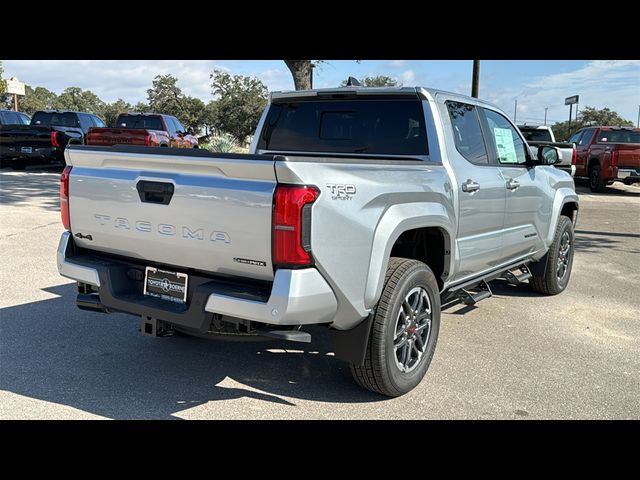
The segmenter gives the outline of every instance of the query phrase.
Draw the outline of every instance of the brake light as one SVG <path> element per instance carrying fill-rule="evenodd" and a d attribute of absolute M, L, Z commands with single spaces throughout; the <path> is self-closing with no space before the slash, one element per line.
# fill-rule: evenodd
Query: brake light
<path fill-rule="evenodd" d="M 51 131 L 51 143 L 52 147 L 60 147 L 60 145 L 58 139 L 58 132 L 56 131 Z"/>
<path fill-rule="evenodd" d="M 619 151 L 617 150 L 613 150 L 611 151 L 610 166 L 612 166 L 613 167 L 618 165 Z"/>
<path fill-rule="evenodd" d="M 61 176 L 60 191 L 60 207 L 62 224 L 66 230 L 70 230 L 69 196 L 69 177 L 72 167 L 70 166 L 66 166 L 63 171 Z"/>
<path fill-rule="evenodd" d="M 311 254 L 310 237 L 311 219 L 310 210 L 311 204 L 318 198 L 319 190 L 312 186 L 278 185 L 275 192 L 273 220 L 273 263 L 280 266 L 304 266 L 313 264 Z"/>
<path fill-rule="evenodd" d="M 573 144 L 573 149 L 572 156 L 571 165 L 576 165 L 577 163 L 577 151 L 576 146 L 577 145 Z"/>
<path fill-rule="evenodd" d="M 146 134 L 145 136 L 144 145 L 146 146 L 150 146 L 151 144 L 151 136 L 150 134 Z"/>

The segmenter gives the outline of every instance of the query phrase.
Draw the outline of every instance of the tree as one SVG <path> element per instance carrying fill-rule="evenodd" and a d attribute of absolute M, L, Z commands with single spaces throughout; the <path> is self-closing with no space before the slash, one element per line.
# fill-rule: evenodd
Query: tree
<path fill-rule="evenodd" d="M 4 95 L 6 92 L 6 83 L 3 78 L 3 68 L 1 60 L 0 62 L 0 95 Z"/>
<path fill-rule="evenodd" d="M 36 111 L 41 110 L 52 109 L 56 105 L 57 95 L 53 92 L 43 87 L 36 87 L 35 89 L 28 85 L 25 85 L 25 96 L 21 98 L 20 103 L 21 110 L 29 115 L 33 115 Z"/>
<path fill-rule="evenodd" d="M 150 113 L 152 112 L 151 107 L 147 104 L 143 102 L 138 102 L 133 108 L 134 111 L 138 113 Z"/>
<path fill-rule="evenodd" d="M 105 103 L 94 93 L 89 90 L 83 90 L 78 87 L 67 87 L 55 100 L 54 105 L 57 109 L 92 113 L 97 115 L 102 116 L 105 108 Z"/>
<path fill-rule="evenodd" d="M 312 74 L 313 64 L 311 60 L 283 60 L 289 69 L 293 77 L 295 89 L 298 90 L 312 89 Z"/>
<path fill-rule="evenodd" d="M 231 134 L 240 142 L 244 142 L 245 138 L 254 133 L 261 115 L 267 103 L 268 91 L 265 85 L 258 79 L 240 75 L 233 75 L 217 70 L 211 75 L 212 81 L 212 93 L 219 98 L 214 109 L 212 127 Z"/>
<path fill-rule="evenodd" d="M 198 98 L 187 96 L 182 99 L 182 112 L 179 117 L 184 127 L 193 129 L 194 132 L 199 132 L 204 125 L 206 113 L 205 108 L 206 108 L 204 102 Z"/>
<path fill-rule="evenodd" d="M 115 126 L 115 122 L 119 114 L 128 112 L 132 111 L 133 107 L 127 102 L 121 99 L 119 99 L 114 102 L 105 104 L 102 116 L 105 122 L 109 126 Z"/>
<path fill-rule="evenodd" d="M 216 121 L 216 117 L 217 101 L 211 100 L 205 107 L 203 114 L 203 124 L 205 128 L 205 133 L 208 137 L 215 129 Z"/>
<path fill-rule="evenodd" d="M 572 121 L 557 122 L 551 127 L 557 140 L 566 140 L 571 137 L 574 133 L 584 127 L 599 125 L 603 126 L 607 125 L 612 126 L 635 126 L 632 122 L 621 117 L 618 113 L 607 108 L 601 109 L 597 109 L 593 107 L 586 106 L 578 115 L 577 119 L 572 119 Z"/>
<path fill-rule="evenodd" d="M 361 82 L 363 86 L 368 87 L 393 87 L 398 85 L 397 80 L 388 76 L 382 75 L 370 77 L 365 77 Z M 347 80 L 343 80 L 340 86 L 344 87 L 347 83 Z"/>
<path fill-rule="evenodd" d="M 169 74 L 167 75 L 157 75 L 152 82 L 152 87 L 147 90 L 149 108 L 154 112 L 172 115 L 179 117 L 183 111 L 182 104 L 184 95 L 181 90 L 177 85 L 177 78 Z"/>

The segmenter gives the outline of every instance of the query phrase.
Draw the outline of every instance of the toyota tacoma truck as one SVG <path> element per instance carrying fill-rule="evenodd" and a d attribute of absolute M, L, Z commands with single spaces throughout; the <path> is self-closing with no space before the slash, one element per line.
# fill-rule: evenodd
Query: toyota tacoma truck
<path fill-rule="evenodd" d="M 77 306 L 96 312 L 123 312 L 139 316 L 141 333 L 159 337 L 175 333 L 223 337 L 258 335 L 308 343 L 312 332 L 332 334 L 335 357 L 349 362 L 355 381 L 365 388 L 391 397 L 411 391 L 423 378 L 434 355 L 443 304 L 461 302 L 471 305 L 492 295 L 489 282 L 499 278 L 515 284 L 527 282 L 534 291 L 553 296 L 566 288 L 573 265 L 578 200 L 570 174 L 552 167 L 559 159 L 557 148 L 545 145 L 533 153 L 515 125 L 495 106 L 473 98 L 429 88 L 345 88 L 273 93 L 261 118 L 248 155 L 153 147 L 71 145 L 65 152 L 67 164 L 61 177 L 61 213 L 64 229 L 57 252 L 58 273 L 78 282 Z"/>
<path fill-rule="evenodd" d="M 35 112 L 28 125 L 0 125 L 0 156 L 8 160 L 12 168 L 16 170 L 22 170 L 30 163 L 37 163 L 42 162 L 64 164 L 64 149 L 69 144 L 83 144 L 87 133 L 92 126 L 105 126 L 104 122 L 94 114 L 68 111 L 49 110 Z"/>
<path fill-rule="evenodd" d="M 103 146 L 122 145 L 138 145 L 183 148 L 198 148 L 197 138 L 184 128 L 177 118 L 169 115 L 157 114 L 145 114 L 123 113 L 118 116 L 114 128 L 90 128 L 87 138 L 86 144 Z"/>
<path fill-rule="evenodd" d="M 556 142 L 553 130 L 548 126 L 534 126 L 533 125 L 517 125 L 523 135 L 529 146 L 535 149 L 543 145 L 548 145 L 557 147 L 559 151 L 561 160 L 555 167 L 566 171 L 574 177 L 576 170 L 576 145 L 573 143 L 564 143 Z"/>
<path fill-rule="evenodd" d="M 577 145 L 576 177 L 588 177 L 591 191 L 596 192 L 602 192 L 606 186 L 618 181 L 628 184 L 640 181 L 640 128 L 604 126 L 595 126 L 581 129 L 569 139 Z"/>

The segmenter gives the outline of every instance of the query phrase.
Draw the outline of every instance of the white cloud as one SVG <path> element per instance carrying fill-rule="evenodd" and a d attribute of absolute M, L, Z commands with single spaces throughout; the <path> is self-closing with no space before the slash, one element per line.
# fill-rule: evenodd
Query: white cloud
<path fill-rule="evenodd" d="M 387 67 L 392 68 L 401 68 L 405 66 L 407 62 L 407 60 L 393 60 L 387 63 Z"/>
<path fill-rule="evenodd" d="M 400 78 L 403 84 L 407 84 L 410 83 L 415 82 L 416 75 L 415 74 L 413 70 L 410 69 L 405 71 L 400 75 Z"/>
<path fill-rule="evenodd" d="M 212 100 L 210 75 L 215 69 L 235 73 L 230 68 L 215 61 L 195 60 L 163 60 L 159 61 L 111 60 L 65 60 L 27 61 L 5 60 L 3 64 L 5 74 L 18 77 L 22 81 L 32 86 L 42 86 L 59 94 L 68 86 L 78 86 L 92 91 L 105 101 L 112 102 L 119 98 L 134 104 L 140 101 L 146 101 L 147 95 L 146 90 L 151 87 L 153 78 L 157 75 L 171 74 L 178 78 L 178 85 L 185 94 L 199 98 L 206 102 Z M 272 69 L 271 70 L 251 72 L 253 76 L 260 78 L 270 90 L 292 89 L 294 85 L 287 70 Z"/>
<path fill-rule="evenodd" d="M 569 108 L 564 105 L 564 98 L 575 94 L 580 95 L 579 109 L 588 106 L 599 108 L 608 107 L 617 112 L 622 116 L 632 121 L 636 119 L 640 100 L 640 61 L 599 60 L 590 62 L 583 67 L 574 71 L 548 75 L 535 78 L 520 88 L 503 89 L 499 91 L 488 90 L 482 97 L 498 105 L 512 116 L 514 111 L 514 99 L 518 99 L 518 121 L 542 122 L 544 118 L 544 108 L 548 107 L 548 123 L 568 120 Z"/>

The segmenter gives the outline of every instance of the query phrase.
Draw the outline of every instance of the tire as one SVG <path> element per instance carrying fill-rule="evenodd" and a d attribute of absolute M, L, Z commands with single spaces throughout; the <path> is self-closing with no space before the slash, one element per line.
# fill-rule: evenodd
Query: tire
<path fill-rule="evenodd" d="M 20 171 L 25 170 L 26 166 L 26 162 L 22 159 L 15 159 L 17 160 L 13 160 L 11 164 L 11 168 L 14 170 Z"/>
<path fill-rule="evenodd" d="M 440 299 L 439 290 L 434 274 L 428 266 L 417 260 L 391 257 L 387 270 L 382 295 L 373 313 L 374 317 L 363 365 L 349 365 L 354 379 L 361 387 L 389 397 L 397 397 L 410 391 L 420 383 L 429 368 L 436 346 L 440 322 Z M 412 302 L 415 310 L 424 315 L 424 319 L 415 323 L 405 313 L 410 313 L 408 302 Z M 429 302 L 430 314 L 420 307 L 419 300 L 424 307 L 425 294 Z M 424 345 L 421 354 L 418 341 Z M 406 332 L 396 337 L 402 331 Z"/>
<path fill-rule="evenodd" d="M 575 247 L 575 236 L 572 222 L 567 216 L 560 216 L 553 241 L 547 253 L 539 262 L 543 262 L 540 269 L 532 268 L 532 273 L 537 270 L 540 272 L 537 276 L 535 273 L 529 281 L 531 289 L 537 292 L 549 295 L 556 295 L 562 292 L 568 284 L 571 273 Z M 560 267 L 559 262 L 561 258 L 564 268 L 560 277 Z M 568 248 L 565 252 L 565 241 L 569 241 Z"/>
<path fill-rule="evenodd" d="M 605 183 L 601 177 L 601 170 L 600 165 L 595 164 L 591 167 L 589 171 L 589 185 L 592 192 L 598 193 L 602 193 L 605 188 Z"/>

